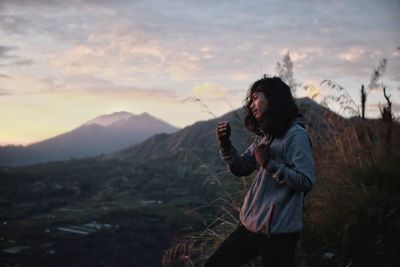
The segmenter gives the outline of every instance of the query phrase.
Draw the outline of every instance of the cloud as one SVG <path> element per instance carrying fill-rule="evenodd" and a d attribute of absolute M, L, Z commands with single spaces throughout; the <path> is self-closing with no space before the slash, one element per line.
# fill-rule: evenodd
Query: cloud
<path fill-rule="evenodd" d="M 11 92 L 7 90 L 0 88 L 0 96 L 12 95 L 11 94 Z"/>
<path fill-rule="evenodd" d="M 357 47 L 353 47 L 348 50 L 341 53 L 339 55 L 340 58 L 345 60 L 348 61 L 354 61 L 360 59 L 361 55 L 362 57 L 365 52 L 365 49 L 363 48 Z"/>
<path fill-rule="evenodd" d="M 229 75 L 229 78 L 235 81 L 244 81 L 248 82 L 254 79 L 256 74 L 249 70 L 235 70 L 231 72 L 233 73 Z"/>
<path fill-rule="evenodd" d="M 167 68 L 167 72 L 172 79 L 173 80 L 177 82 L 183 82 L 188 81 L 194 78 L 194 77 L 199 70 L 199 65 L 195 63 L 191 62 L 179 61 L 180 62 L 175 62 L 175 64 L 170 64 Z"/>
<path fill-rule="evenodd" d="M 175 92 L 171 90 L 158 89 L 154 88 L 149 88 L 130 86 L 120 86 L 116 85 L 116 86 L 104 88 L 89 88 L 89 93 L 92 92 L 98 94 L 101 90 L 103 94 L 108 95 L 123 97 L 132 97 L 132 99 L 145 99 L 149 98 L 158 99 L 177 99 L 177 96 Z M 88 90 L 85 90 L 86 93 Z"/>
<path fill-rule="evenodd" d="M 201 47 L 200 50 L 201 54 L 204 59 L 210 59 L 215 57 L 216 55 L 216 51 L 210 47 L 208 46 L 203 46 L 205 47 Z"/>
<path fill-rule="evenodd" d="M 33 60 L 29 59 L 22 59 L 18 60 L 11 62 L 8 64 L 6 65 L 11 66 L 28 66 L 34 64 L 32 63 L 36 63 Z"/>
<path fill-rule="evenodd" d="M 30 59 L 26 59 L 22 58 L 21 57 L 16 55 L 10 54 L 11 51 L 18 50 L 18 47 L 14 46 L 0 46 L 0 61 L 4 62 L 0 64 L 1 67 L 6 67 L 25 66 L 30 65 L 34 63 L 34 61 Z"/>
<path fill-rule="evenodd" d="M 145 78 L 149 79 L 158 78 L 169 79 L 179 83 L 193 79 L 201 69 L 198 62 L 201 57 L 189 51 L 172 48 L 172 45 L 163 40 L 156 38 L 151 38 L 147 34 L 140 31 L 134 31 L 130 25 L 121 25 L 121 27 L 111 25 L 109 29 L 99 31 L 90 35 L 89 42 L 83 44 L 75 45 L 60 53 L 53 54 L 48 56 L 48 61 L 50 65 L 62 71 L 65 75 L 82 74 L 91 74 L 104 79 L 126 79 L 135 77 L 140 81 Z"/>
<path fill-rule="evenodd" d="M 295 63 L 294 73 L 306 78 L 335 79 L 339 77 L 369 77 L 372 65 L 379 60 L 380 55 L 374 52 L 380 50 L 384 56 L 388 45 L 395 48 L 399 44 L 390 26 L 383 29 L 381 25 L 392 25 L 391 16 L 382 16 L 379 12 L 394 13 L 390 3 L 371 13 L 377 5 L 371 2 L 353 2 L 349 4 L 317 3 L 311 6 L 300 2 L 272 2 L 267 7 L 263 1 L 241 2 L 221 2 L 215 3 L 190 1 L 171 2 L 155 1 L 153 5 L 142 1 L 74 1 L 67 4 L 62 1 L 20 1 L 2 1 L 7 8 L 0 20 L 9 25 L 27 24 L 25 30 L 34 42 L 36 36 L 47 41 L 52 55 L 48 55 L 49 70 L 60 73 L 66 80 L 77 75 L 85 75 L 106 81 L 118 81 L 122 84 L 142 84 L 149 87 L 165 84 L 190 88 L 205 81 L 246 82 L 261 73 L 270 73 L 275 70 L 276 62 L 281 60 L 282 52 L 290 51 L 292 59 Z M 34 59 L 43 58 L 36 54 Z M 58 9 L 57 15 L 51 14 Z M 44 13 L 49 16 L 37 16 Z"/>
<path fill-rule="evenodd" d="M 0 46 L 0 60 L 4 59 L 15 58 L 15 56 L 9 55 L 9 52 L 15 50 L 16 48 L 17 47 L 9 46 Z"/>
<path fill-rule="evenodd" d="M 34 25 L 30 25 L 28 21 L 25 17 L 17 15 L 3 14 L 2 15 L 0 10 L 0 31 L 2 31 L 8 34 L 15 35 L 23 35 L 27 34 L 27 30 Z M 1 7 L 0 5 L 0 9 L 1 11 Z"/>
<path fill-rule="evenodd" d="M 10 78 L 1 79 L 1 85 L 3 88 L 7 88 L 8 92 L 12 92 L 13 95 L 17 95 L 26 96 L 31 95 L 40 94 L 45 87 L 42 81 L 41 80 L 31 76 L 31 75 L 16 74 L 16 72 L 14 72 L 12 77 L 6 74 Z"/>
<path fill-rule="evenodd" d="M 173 100 L 179 100 L 175 92 L 171 90 L 160 89 L 154 88 L 144 88 L 132 86 L 126 86 L 116 85 L 111 87 L 95 87 L 83 88 L 85 89 L 80 91 L 84 94 L 92 94 L 97 96 L 100 95 L 107 96 L 124 99 L 129 98 L 136 101 L 140 99 L 146 100 L 150 99 L 154 100 L 165 101 L 166 99 Z M 81 89 L 75 88 L 79 91 Z"/>
<path fill-rule="evenodd" d="M 65 51 L 53 54 L 48 55 L 48 62 L 50 66 L 55 67 L 62 71 L 67 75 L 72 74 L 98 73 L 105 65 L 110 65 L 110 61 L 115 59 L 116 54 L 107 61 L 105 61 L 104 52 L 102 48 L 93 48 L 87 45 L 78 45 L 72 47 Z"/>
<path fill-rule="evenodd" d="M 0 13 L 0 30 L 4 31 L 5 33 L 12 34 L 20 34 L 25 33 L 25 28 L 28 24 L 29 25 L 26 19 L 22 17 L 13 15 L 9 15 L 1 14 L 1 12 Z M 0 10 L 1 10 L 1 6 L 0 5 Z"/>
<path fill-rule="evenodd" d="M 65 44 L 70 42 L 85 41 L 87 37 L 100 22 L 115 12 L 111 5 L 107 8 L 103 7 L 100 1 L 86 1 L 82 0 L 72 1 L 65 1 L 26 0 L 16 1 L 2 0 L 0 3 L 0 31 L 15 37 L 21 37 L 30 38 L 34 40 L 40 36 L 42 42 L 49 40 L 57 40 Z"/>
<path fill-rule="evenodd" d="M 0 73 L 0 78 L 7 79 L 12 79 L 12 77 L 6 74 L 2 73 Z"/>
<path fill-rule="evenodd" d="M 29 59 L 17 59 L 19 60 L 9 61 L 5 63 L 1 64 L 0 63 L 0 67 L 20 67 L 32 65 L 34 63 L 36 63 L 33 60 Z M 18 58 L 16 55 L 15 58 Z"/>
<path fill-rule="evenodd" d="M 64 94 L 100 96 L 115 98 L 129 98 L 142 99 L 151 98 L 163 100 L 168 99 L 178 99 L 175 91 L 168 89 L 131 85 L 123 85 L 114 83 L 106 80 L 102 80 L 90 75 L 82 74 L 80 75 L 75 75 L 71 76 L 66 79 L 61 79 L 54 77 L 49 77 L 36 81 L 41 84 L 40 89 L 37 93 L 42 94 Z"/>

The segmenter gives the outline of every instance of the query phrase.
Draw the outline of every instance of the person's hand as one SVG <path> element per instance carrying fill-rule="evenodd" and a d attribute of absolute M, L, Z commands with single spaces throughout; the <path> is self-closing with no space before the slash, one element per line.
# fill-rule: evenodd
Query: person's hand
<path fill-rule="evenodd" d="M 258 162 L 258 164 L 264 168 L 266 168 L 269 162 L 270 158 L 270 146 L 266 144 L 260 144 L 255 150 L 254 154 L 257 162 Z"/>
<path fill-rule="evenodd" d="M 230 125 L 228 121 L 224 121 L 219 123 L 216 130 L 216 135 L 219 146 L 224 149 L 229 147 L 231 143 L 230 144 L 230 140 L 231 130 Z"/>

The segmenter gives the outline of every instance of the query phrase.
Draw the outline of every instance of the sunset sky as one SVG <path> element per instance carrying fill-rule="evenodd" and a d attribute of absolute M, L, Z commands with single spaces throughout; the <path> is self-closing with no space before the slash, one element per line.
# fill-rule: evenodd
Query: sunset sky
<path fill-rule="evenodd" d="M 127 1 L 85 0 L 62 1 L 40 0 L 0 0 L 0 145 L 13 144 L 28 144 L 69 131 L 97 116 L 123 110 L 137 114 L 147 112 L 178 127 L 184 127 L 197 121 L 214 118 L 198 103 L 183 100 L 192 97 L 200 98 L 217 117 L 240 106 L 250 84 L 265 73 L 272 75 L 276 74 L 276 65 L 289 51 L 294 63 L 294 77 L 296 81 L 313 86 L 313 92 L 320 92 L 321 97 L 330 93 L 329 89 L 319 83 L 327 78 L 345 87 L 357 102 L 361 83 L 369 88 L 372 73 L 383 57 L 388 60 L 383 78 L 378 81 L 378 85 L 384 84 L 394 103 L 395 110 L 399 110 L 400 92 L 400 0 L 323 1 L 289 1 L 275 0 L 263 1 L 169 0 Z M 383 93 L 372 86 L 369 90 L 367 116 L 377 116 L 379 103 L 385 104 Z M 298 87 L 297 96 L 305 96 L 311 93 Z"/>

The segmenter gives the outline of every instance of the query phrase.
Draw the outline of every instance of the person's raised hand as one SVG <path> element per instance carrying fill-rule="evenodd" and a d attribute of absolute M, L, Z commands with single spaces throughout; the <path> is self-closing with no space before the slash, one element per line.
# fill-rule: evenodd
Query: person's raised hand
<path fill-rule="evenodd" d="M 254 155 L 258 164 L 264 168 L 266 168 L 269 162 L 270 158 L 270 146 L 266 144 L 260 144 L 256 149 L 255 148 Z"/>
<path fill-rule="evenodd" d="M 219 122 L 219 123 L 216 130 L 216 135 L 219 146 L 223 149 L 228 149 L 231 143 L 230 140 L 231 130 L 230 125 L 228 121 L 223 121 L 225 122 Z"/>

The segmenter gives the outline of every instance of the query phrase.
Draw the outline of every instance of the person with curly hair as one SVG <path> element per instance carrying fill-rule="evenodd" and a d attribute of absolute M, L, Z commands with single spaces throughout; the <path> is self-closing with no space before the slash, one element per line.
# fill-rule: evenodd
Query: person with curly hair
<path fill-rule="evenodd" d="M 256 134 L 254 141 L 245 152 L 239 155 L 230 140 L 231 130 L 229 122 L 220 122 L 217 127 L 216 134 L 222 159 L 227 163 L 232 174 L 239 177 L 249 175 L 254 171 L 258 172 L 245 198 L 240 213 L 240 223 L 237 229 L 225 240 L 207 261 L 205 267 L 241 266 L 260 254 L 264 266 L 291 266 L 293 261 L 295 248 L 303 226 L 302 218 L 304 199 L 305 194 L 311 190 L 315 182 L 315 175 L 311 141 L 305 126 L 305 119 L 299 112 L 289 87 L 279 77 L 265 77 L 252 84 L 247 93 L 244 107 L 246 114 L 243 125 L 251 132 Z"/>

